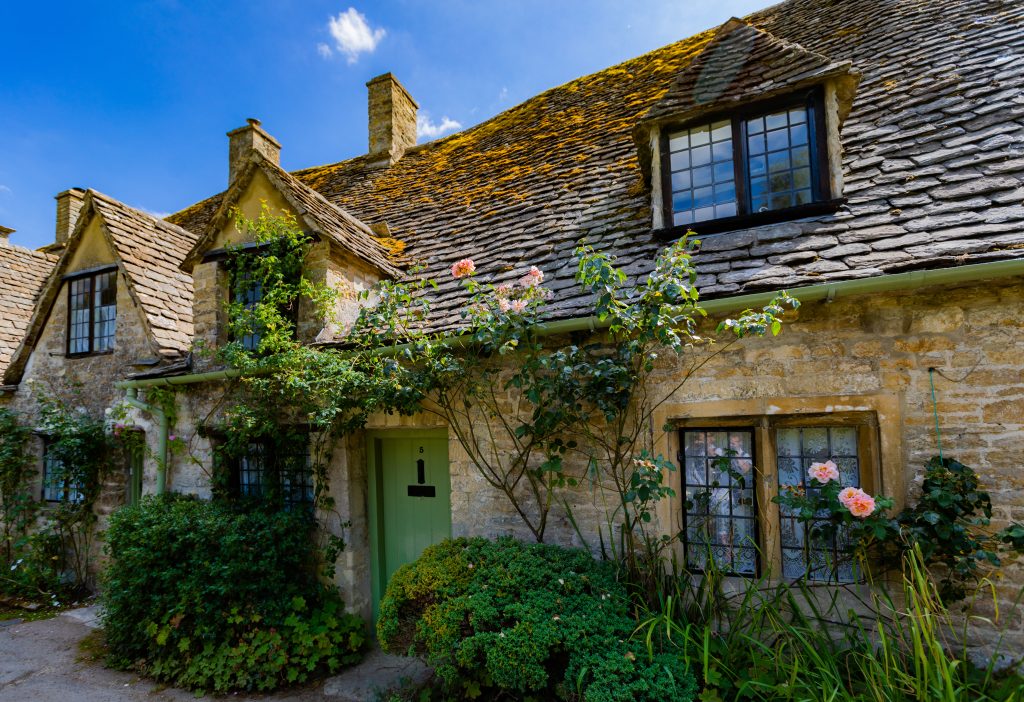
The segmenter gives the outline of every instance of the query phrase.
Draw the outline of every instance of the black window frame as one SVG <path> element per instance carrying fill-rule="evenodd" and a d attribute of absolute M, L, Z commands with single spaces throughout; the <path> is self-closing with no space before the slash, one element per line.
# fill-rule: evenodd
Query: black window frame
<path fill-rule="evenodd" d="M 83 484 L 72 484 L 70 477 L 65 473 L 59 486 L 55 484 L 50 475 L 52 465 L 60 464 L 62 472 L 64 471 L 63 462 L 50 456 L 51 438 L 43 436 L 42 472 L 41 499 L 45 503 L 53 505 L 62 504 L 81 504 L 85 498 Z M 59 496 L 55 497 L 50 496 L 54 490 L 59 491 Z M 73 493 L 77 498 L 71 499 Z"/>
<path fill-rule="evenodd" d="M 679 449 L 677 460 L 681 478 L 681 507 L 682 527 L 680 538 L 684 562 L 688 571 L 694 574 L 701 574 L 705 572 L 703 568 L 695 567 L 690 563 L 689 556 L 691 543 L 689 539 L 689 516 L 687 508 L 687 487 L 710 487 L 706 484 L 689 484 L 688 479 L 685 451 L 686 447 L 686 433 L 693 432 L 706 434 L 712 432 L 749 434 L 750 440 L 750 454 L 741 458 L 749 458 L 753 467 L 756 463 L 757 449 L 757 426 L 750 424 L 742 425 L 714 425 L 688 426 L 678 429 Z M 752 544 L 747 548 L 753 548 L 754 566 L 754 573 L 737 572 L 723 564 L 718 564 L 721 571 L 731 577 L 760 578 L 762 571 L 761 515 L 757 497 L 756 470 L 752 469 L 749 484 L 744 489 L 749 489 L 752 497 L 752 517 L 734 517 L 732 496 L 729 501 L 730 512 L 729 517 L 750 521 L 752 525 Z"/>
<path fill-rule="evenodd" d="M 307 431 L 301 431 L 305 438 L 301 445 L 305 447 L 306 469 L 302 474 L 302 480 L 288 490 L 284 489 L 284 474 L 276 442 L 267 436 L 257 437 L 248 442 L 249 446 L 259 446 L 262 462 L 258 471 L 260 490 L 256 493 L 243 490 L 242 472 L 256 472 L 250 467 L 243 466 L 243 462 L 250 460 L 249 454 L 235 457 L 229 462 L 228 483 L 228 493 L 232 499 L 249 500 L 260 500 L 279 503 L 284 510 L 303 509 L 312 509 L 315 502 L 315 478 L 313 474 L 310 437 Z M 297 493 L 308 495 L 308 499 L 294 499 Z"/>
<path fill-rule="evenodd" d="M 240 282 L 237 278 L 237 272 L 227 265 L 227 260 L 231 255 L 254 256 L 266 256 L 269 251 L 269 244 L 263 243 L 249 244 L 242 246 L 237 252 L 221 249 L 209 252 L 202 259 L 202 263 L 217 262 L 227 277 L 227 293 L 229 302 L 242 302 L 249 308 L 263 300 L 263 284 L 260 280 L 254 285 L 250 285 L 245 288 L 240 287 Z M 233 334 L 229 334 L 228 341 L 239 341 L 247 351 L 256 352 L 263 337 L 260 331 L 256 331 L 251 334 L 244 335 L 241 339 L 236 339 Z M 300 301 L 296 301 L 295 307 L 287 316 L 293 324 L 297 336 L 300 317 L 299 305 Z M 259 297 L 247 303 L 239 298 L 257 287 L 259 288 Z"/>
<path fill-rule="evenodd" d="M 111 265 L 67 275 L 62 278 L 67 286 L 67 313 L 65 353 L 67 358 L 79 358 L 96 355 L 112 354 L 116 346 L 118 271 L 117 265 Z M 97 279 L 101 276 L 110 276 L 110 291 L 113 296 L 114 318 L 114 335 L 110 337 L 110 347 L 96 351 L 96 336 L 95 331 L 97 306 L 95 298 L 96 285 Z M 74 291 L 75 284 L 85 280 L 89 281 L 88 297 L 89 301 L 88 331 L 87 344 L 89 348 L 85 351 L 72 351 L 72 340 L 80 340 L 86 337 L 74 337 L 72 333 L 73 323 L 72 315 L 74 308 Z"/>
<path fill-rule="evenodd" d="M 830 162 L 828 150 L 828 131 L 823 88 L 817 86 L 804 91 L 754 103 L 734 110 L 709 113 L 698 118 L 668 124 L 662 128 L 659 140 L 663 226 L 659 231 L 661 238 L 676 238 L 691 229 L 702 235 L 769 224 L 836 211 L 845 201 L 831 192 Z M 733 165 L 737 212 L 734 216 L 675 225 L 673 212 L 669 140 L 670 134 L 690 128 L 729 119 L 732 127 Z M 808 142 L 810 154 L 812 202 L 763 212 L 752 212 L 749 194 L 750 175 L 746 121 L 778 111 L 804 107 L 808 110 Z"/>

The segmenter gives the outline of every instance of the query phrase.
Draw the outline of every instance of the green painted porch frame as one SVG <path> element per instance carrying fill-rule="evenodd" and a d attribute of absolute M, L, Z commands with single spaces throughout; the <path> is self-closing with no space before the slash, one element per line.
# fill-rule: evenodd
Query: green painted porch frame
<path fill-rule="evenodd" d="M 375 624 L 378 614 L 379 606 L 386 584 L 384 544 L 383 540 L 384 532 L 381 486 L 383 468 L 378 460 L 377 441 L 388 440 L 440 439 L 446 442 L 445 451 L 449 483 L 446 495 L 448 502 L 448 524 L 449 536 L 451 531 L 450 473 L 450 455 L 447 444 L 450 440 L 447 428 L 403 428 L 366 430 L 365 435 L 365 446 L 367 466 L 370 561 L 372 607 L 372 619 Z"/>

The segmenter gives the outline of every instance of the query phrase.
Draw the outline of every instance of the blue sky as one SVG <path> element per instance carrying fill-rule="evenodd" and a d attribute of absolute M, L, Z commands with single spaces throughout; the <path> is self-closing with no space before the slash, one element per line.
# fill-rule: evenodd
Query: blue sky
<path fill-rule="evenodd" d="M 283 144 L 282 165 L 289 170 L 346 159 L 366 152 L 366 80 L 391 70 L 419 101 L 426 134 L 449 133 L 455 123 L 467 128 L 544 90 L 771 4 L 770 0 L 456 0 L 364 2 L 311 0 L 97 2 L 51 3 L 37 1 L 2 3 L 0 25 L 5 27 L 0 86 L 0 225 L 16 228 L 11 242 L 36 248 L 52 241 L 56 193 L 71 186 L 92 187 L 139 208 L 166 215 L 225 188 L 227 175 L 227 131 L 255 116 Z"/>

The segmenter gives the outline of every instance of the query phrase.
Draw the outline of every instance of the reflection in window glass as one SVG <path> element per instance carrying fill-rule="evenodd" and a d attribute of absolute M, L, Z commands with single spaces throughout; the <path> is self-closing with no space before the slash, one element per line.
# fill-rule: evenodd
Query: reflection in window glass
<path fill-rule="evenodd" d="M 684 545 L 687 567 L 694 571 L 706 570 L 710 559 L 723 571 L 745 575 L 756 575 L 758 562 L 752 430 L 723 429 L 717 430 L 683 430 Z"/>
<path fill-rule="evenodd" d="M 778 478 L 780 492 L 791 486 L 806 490 L 811 496 L 816 492 L 818 483 L 809 479 L 808 470 L 813 463 L 831 460 L 837 464 L 842 486 L 860 486 L 860 469 L 858 453 L 858 430 L 854 427 L 805 427 L 801 428 L 779 428 L 776 433 Z M 827 545 L 810 536 L 815 523 L 801 524 L 790 508 L 780 504 L 780 535 L 784 576 L 791 578 L 806 577 L 813 580 L 853 581 L 855 577 L 854 566 L 845 555 L 849 542 L 842 532 Z"/>
<path fill-rule="evenodd" d="M 63 461 L 53 455 L 47 444 L 44 448 L 43 467 L 43 498 L 48 502 L 62 502 L 79 503 L 84 499 L 83 486 L 65 468 Z"/>
<path fill-rule="evenodd" d="M 809 203 L 813 201 L 808 125 L 808 110 L 804 106 L 769 114 L 746 121 L 747 159 L 751 208 L 752 213 L 776 210 Z"/>
<path fill-rule="evenodd" d="M 673 225 L 682 225 L 736 215 L 737 210 L 733 155 L 732 125 L 728 119 L 714 123 L 697 126 L 669 135 L 669 159 L 673 221 Z"/>

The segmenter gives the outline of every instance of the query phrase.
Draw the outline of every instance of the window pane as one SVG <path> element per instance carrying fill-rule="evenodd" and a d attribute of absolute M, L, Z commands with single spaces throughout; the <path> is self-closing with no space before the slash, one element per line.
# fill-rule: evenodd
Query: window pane
<path fill-rule="evenodd" d="M 786 111 L 767 115 L 765 118 L 766 128 L 769 130 L 778 129 L 782 127 L 786 127 L 788 123 L 788 115 Z"/>
<path fill-rule="evenodd" d="M 731 121 L 725 120 L 711 124 L 711 137 L 713 142 L 731 141 Z"/>
<path fill-rule="evenodd" d="M 711 558 L 719 569 L 736 574 L 753 575 L 757 573 L 757 516 L 753 459 L 753 434 L 751 430 L 722 429 L 718 430 L 683 430 L 684 529 L 683 534 L 687 566 L 692 570 L 705 570 Z"/>
<path fill-rule="evenodd" d="M 83 501 L 82 485 L 71 476 L 65 469 L 63 462 L 53 456 L 48 445 L 44 447 L 43 468 L 43 499 L 52 502 L 68 502 L 77 503 Z"/>
<path fill-rule="evenodd" d="M 860 470 L 858 452 L 858 431 L 856 427 L 807 427 L 803 428 L 780 428 L 776 432 L 778 482 L 780 493 L 789 487 L 796 487 L 814 494 L 819 484 L 809 478 L 808 471 L 813 463 L 831 460 L 837 464 L 840 474 L 840 481 L 843 486 L 860 486 Z M 844 531 L 826 543 L 812 534 L 813 522 L 806 524 L 798 522 L 792 510 L 780 504 L 780 539 L 782 552 L 783 576 L 793 578 L 806 577 L 813 580 L 832 580 L 847 581 L 855 579 L 854 570 L 847 553 L 848 539 Z"/>
<path fill-rule="evenodd" d="M 691 164 L 695 167 L 707 165 L 711 162 L 711 146 L 702 146 L 691 149 Z"/>
<path fill-rule="evenodd" d="M 714 177 L 712 169 L 709 165 L 701 168 L 696 168 L 691 171 L 693 184 L 693 187 L 698 188 L 710 185 L 714 182 Z"/>
<path fill-rule="evenodd" d="M 713 188 L 709 187 L 694 190 L 694 207 L 699 209 L 700 208 L 711 206 L 714 202 L 714 193 Z"/>
<path fill-rule="evenodd" d="M 790 140 L 793 145 L 807 144 L 807 124 L 801 124 L 790 128 Z"/>
<path fill-rule="evenodd" d="M 776 112 L 747 121 L 748 144 L 747 169 L 751 179 L 750 195 L 752 212 L 781 209 L 801 204 L 808 204 L 814 200 L 809 145 L 811 139 L 807 109 L 800 107 Z M 772 176 L 767 182 L 760 180 L 766 172 Z"/>
<path fill-rule="evenodd" d="M 68 352 L 73 354 L 89 352 L 90 315 L 90 305 L 92 294 L 92 278 L 87 277 L 70 281 L 69 347 Z"/>
<path fill-rule="evenodd" d="M 109 272 L 95 276 L 93 302 L 93 351 L 97 352 L 111 350 L 114 346 L 116 323 L 116 272 Z"/>
<path fill-rule="evenodd" d="M 669 136 L 671 173 L 671 197 L 674 225 L 682 225 L 711 220 L 723 216 L 733 216 L 738 210 L 735 187 L 735 169 L 733 161 L 732 122 L 725 120 L 712 124 L 702 125 Z"/>
<path fill-rule="evenodd" d="M 690 141 L 690 146 L 693 147 L 708 144 L 710 140 L 710 129 L 707 125 L 702 127 L 694 128 L 689 131 Z"/>
<path fill-rule="evenodd" d="M 677 151 L 688 148 L 689 144 L 688 135 L 687 133 L 680 133 L 672 136 L 669 141 L 669 147 L 670 151 Z"/>

